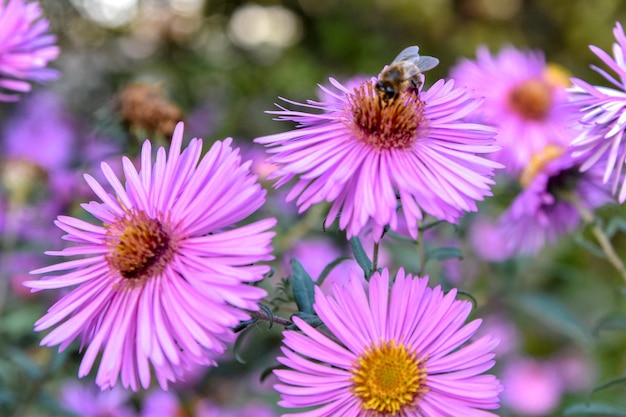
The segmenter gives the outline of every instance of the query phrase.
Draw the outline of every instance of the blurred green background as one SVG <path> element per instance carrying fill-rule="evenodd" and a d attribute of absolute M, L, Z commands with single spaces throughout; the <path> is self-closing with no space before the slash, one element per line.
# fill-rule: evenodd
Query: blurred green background
<path fill-rule="evenodd" d="M 277 96 L 300 100 L 316 96 L 316 83 L 325 83 L 328 76 L 344 79 L 358 74 L 375 75 L 406 46 L 417 44 L 423 54 L 439 57 L 441 64 L 429 74 L 428 82 L 445 76 L 461 56 L 474 57 L 477 45 L 486 44 L 495 52 L 504 44 L 543 49 L 549 60 L 562 64 L 578 77 L 597 79 L 588 66 L 598 62 L 588 49 L 589 43 L 608 49 L 612 42 L 612 29 L 616 21 L 626 17 L 626 3 L 619 0 L 589 1 L 585 0 L 390 0 L 337 1 L 333 0 L 265 1 L 256 2 L 196 0 L 43 0 L 43 6 L 64 51 L 55 64 L 65 75 L 52 87 L 66 94 L 73 109 L 88 118 L 110 101 L 113 94 L 130 81 L 162 82 L 170 98 L 187 113 L 205 105 L 207 121 L 206 133 L 217 136 L 252 137 L 275 131 L 276 127 L 262 111 L 272 108 Z"/>

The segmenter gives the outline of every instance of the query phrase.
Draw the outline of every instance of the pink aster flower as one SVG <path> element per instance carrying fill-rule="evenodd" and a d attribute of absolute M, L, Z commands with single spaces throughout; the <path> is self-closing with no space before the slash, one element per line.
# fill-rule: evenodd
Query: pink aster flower
<path fill-rule="evenodd" d="M 559 406 L 563 392 L 563 387 L 555 365 L 548 361 L 541 361 L 530 358 L 520 358 L 509 361 L 502 372 L 502 381 L 505 388 L 503 395 L 503 403 L 512 411 L 521 416 L 543 416 L 550 415 Z"/>
<path fill-rule="evenodd" d="M 473 218 L 469 226 L 468 239 L 476 255 L 483 260 L 491 262 L 500 262 L 509 259 L 512 255 L 512 251 L 508 245 L 497 220 L 482 215 Z"/>
<path fill-rule="evenodd" d="M 29 81 L 41 82 L 54 80 L 59 76 L 57 71 L 46 67 L 48 63 L 56 58 L 61 50 L 54 44 L 56 40 L 55 36 L 48 33 L 49 23 L 43 16 L 39 4 L 35 2 L 26 2 L 22 0 L 0 0 L 0 101 L 17 101 L 20 95 L 1 92 L 5 90 L 12 92 L 28 92 L 31 88 Z"/>
<path fill-rule="evenodd" d="M 541 150 L 549 143 L 566 146 L 574 136 L 568 128 L 573 119 L 571 107 L 566 105 L 568 101 L 566 88 L 569 82 L 563 71 L 548 65 L 542 52 L 533 50 L 522 51 L 510 46 L 503 48 L 497 56 L 492 56 L 487 48 L 483 46 L 478 48 L 476 61 L 464 59 L 451 70 L 450 76 L 460 84 L 474 90 L 476 95 L 484 98 L 484 103 L 478 115 L 478 120 L 498 127 L 497 144 L 501 146 L 502 150 L 492 155 L 493 159 L 504 164 L 508 173 L 515 175 L 527 164 L 533 153 Z"/>
<path fill-rule="evenodd" d="M 275 414 L 269 406 L 255 399 L 246 399 L 245 405 L 239 406 L 218 405 L 207 399 L 202 399 L 198 401 L 191 401 L 191 405 L 182 403 L 176 395 L 171 392 L 155 391 L 151 391 L 144 399 L 142 408 L 141 417 L 181 417 L 185 416 L 194 417 L 275 417 Z"/>
<path fill-rule="evenodd" d="M 100 391 L 91 386 L 82 385 L 75 382 L 71 382 L 64 386 L 61 392 L 60 404 L 67 410 L 78 416 L 85 417 L 135 417 L 136 415 L 130 404 L 130 393 L 119 387 L 106 391 Z"/>
<path fill-rule="evenodd" d="M 417 222 L 425 212 L 438 219 L 454 222 L 466 211 L 476 211 L 476 201 L 491 194 L 490 187 L 494 170 L 501 166 L 479 155 L 498 150 L 493 145 L 495 132 L 491 127 L 465 122 L 464 118 L 479 107 L 480 101 L 472 98 L 468 90 L 455 87 L 453 81 L 439 81 L 428 90 L 417 93 L 410 90 L 387 102 L 382 100 L 375 89 L 376 79 L 371 79 L 350 90 L 330 78 L 333 89 L 320 86 L 324 100 L 293 104 L 319 111 L 315 113 L 284 109 L 270 113 L 279 115 L 278 119 L 298 122 L 297 130 L 256 138 L 256 142 L 272 147 L 267 153 L 275 154 L 267 160 L 280 167 L 268 178 L 280 178 L 275 187 L 281 186 L 295 177 L 299 177 L 287 197 L 288 201 L 295 199 L 301 212 L 322 201 L 333 202 L 324 224 L 328 228 L 338 216 L 340 229 L 346 229 L 348 237 L 356 236 L 366 226 L 371 226 L 375 240 L 379 242 L 386 224 L 394 231 L 398 228 L 398 215 L 402 212 L 411 237 L 417 238 L 418 228 Z"/>
<path fill-rule="evenodd" d="M 60 96 L 50 91 L 35 92 L 19 103 L 13 117 L 7 120 L 2 127 L 1 147 L 3 156 L 16 159 L 25 159 L 33 162 L 45 169 L 48 173 L 52 173 L 67 169 L 77 152 L 76 124 L 67 110 Z"/>
<path fill-rule="evenodd" d="M 68 257 L 83 256 L 34 271 L 38 274 L 63 273 L 28 282 L 28 286 L 36 290 L 75 287 L 55 304 L 34 326 L 37 331 L 56 327 L 41 341 L 42 345 L 59 345 L 62 351 L 78 336 L 85 351 L 78 377 L 87 375 L 100 351 L 103 351 L 95 383 L 104 389 L 115 386 L 119 377 L 123 386 L 137 390 L 139 386 L 148 387 L 151 379 L 151 367 L 161 387 L 166 389 L 168 381 L 174 381 L 199 364 L 212 365 L 234 336 L 229 328 L 250 316 L 243 310 L 254 310 L 266 291 L 249 284 L 260 280 L 270 267 L 255 263 L 270 259 L 272 232 L 266 231 L 275 224 L 275 219 L 265 219 L 240 227 L 233 225 L 252 214 L 264 203 L 265 193 L 249 170 L 250 162 L 241 164 L 239 150 L 231 148 L 231 139 L 216 142 L 202 159 L 202 140 L 192 139 L 187 148 L 181 151 L 183 126 L 180 122 L 174 132 L 169 154 L 160 147 L 153 165 L 150 141 L 143 143 L 140 168 L 138 172 L 128 158 L 122 158 L 126 184 L 120 181 L 108 164 L 102 163 L 102 170 L 114 194 L 110 193 L 89 175 L 85 175 L 86 181 L 101 201 L 81 205 L 102 224 L 94 224 L 72 217 L 60 216 L 55 224 L 68 234 L 64 238 L 78 245 L 48 255 Z"/>
<path fill-rule="evenodd" d="M 582 80 L 576 78 L 572 79 L 571 100 L 581 108 L 580 126 L 582 130 L 572 143 L 576 150 L 575 155 L 580 155 L 585 159 L 580 169 L 588 170 L 607 157 L 608 161 L 604 167 L 603 182 L 608 182 L 612 177 L 612 190 L 615 195 L 619 191 L 618 201 L 622 204 L 626 199 L 626 183 L 623 176 L 626 159 L 626 64 L 625 60 L 626 48 L 626 36 L 621 24 L 617 22 L 613 32 L 617 42 L 613 44 L 613 58 L 598 47 L 590 46 L 591 50 L 613 71 L 617 74 L 617 78 L 597 67 L 591 66 L 616 88 L 593 86 Z"/>
<path fill-rule="evenodd" d="M 521 254 L 535 254 L 547 243 L 555 243 L 558 238 L 575 230 L 580 223 L 581 218 L 580 211 L 576 204 L 580 204 L 585 210 L 591 211 L 612 201 L 610 193 L 602 183 L 603 166 L 599 165 L 594 169 L 580 173 L 581 160 L 572 156 L 571 149 L 567 150 L 554 146 L 547 146 L 542 153 L 536 153 L 519 180 L 524 188 L 500 219 L 501 226 L 505 241 L 511 250 Z"/>
<path fill-rule="evenodd" d="M 498 408 L 501 385 L 493 375 L 484 375 L 494 364 L 492 352 L 498 342 L 488 336 L 470 342 L 480 325 L 481 319 L 464 324 L 471 311 L 471 303 L 455 299 L 456 289 L 444 294 L 440 287 L 428 288 L 428 278 L 415 278 L 401 270 L 390 287 L 388 270 L 384 269 L 381 274 L 375 273 L 370 281 L 369 297 L 362 287 L 358 271 L 354 270 L 349 284 L 342 287 L 334 286 L 334 295 L 325 296 L 317 287 L 314 308 L 328 330 L 323 332 L 294 317 L 295 323 L 302 332 L 288 331 L 284 334 L 283 356 L 277 360 L 288 368 L 274 371 L 280 382 L 275 387 L 282 395 L 279 405 L 288 408 L 306 408 L 310 410 L 286 415 L 293 416 L 355 416 L 372 417 L 413 416 L 417 417 L 454 416 L 478 417 L 496 415 L 486 411 Z"/>

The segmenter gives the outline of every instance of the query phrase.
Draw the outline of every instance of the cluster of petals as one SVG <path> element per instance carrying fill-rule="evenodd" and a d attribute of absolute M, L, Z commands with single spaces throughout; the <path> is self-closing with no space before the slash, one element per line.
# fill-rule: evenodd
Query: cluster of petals
<path fill-rule="evenodd" d="M 484 104 L 474 115 L 477 120 L 497 127 L 497 143 L 502 149 L 490 156 L 505 166 L 506 172 L 513 176 L 518 175 L 534 153 L 540 151 L 549 143 L 565 146 L 570 143 L 574 135 L 570 128 L 575 116 L 575 110 L 568 104 L 567 87 L 569 81 L 562 71 L 558 72 L 548 65 L 542 52 L 534 50 L 520 50 L 508 45 L 496 55 L 492 55 L 486 46 L 480 46 L 477 50 L 475 60 L 463 59 L 451 69 L 450 76 L 460 84 L 473 90 L 477 97 L 484 97 Z"/>
<path fill-rule="evenodd" d="M 280 406 L 297 410 L 287 416 L 341 416 L 352 417 L 413 416 L 418 417 L 453 416 L 496 416 L 488 411 L 499 407 L 499 394 L 503 387 L 493 375 L 483 374 L 495 364 L 493 350 L 498 342 L 489 336 L 477 339 L 473 338 L 481 323 L 480 319 L 465 323 L 471 311 L 471 302 L 456 300 L 456 289 L 445 294 L 440 287 L 429 288 L 427 278 L 418 278 L 399 270 L 394 282 L 390 283 L 388 269 L 374 274 L 366 291 L 359 272 L 353 269 L 350 282 L 343 286 L 335 285 L 332 294 L 326 295 L 317 287 L 314 308 L 326 328 L 323 332 L 295 316 L 294 321 L 300 331 L 285 331 L 284 336 L 283 356 L 277 360 L 287 368 L 273 371 L 280 381 L 274 388 L 281 394 Z M 390 343 L 407 351 L 419 364 L 422 374 L 415 395 L 389 396 L 390 402 L 401 401 L 401 408 L 394 413 L 368 408 L 358 393 L 355 378 L 357 364 L 376 346 Z M 379 385 L 392 391 L 405 381 L 394 381 L 395 376 L 386 372 L 387 379 Z M 384 364 L 389 358 L 381 357 Z"/>
<path fill-rule="evenodd" d="M 507 245 L 507 249 L 513 252 L 526 255 L 535 254 L 547 244 L 553 244 L 561 237 L 572 232 L 580 225 L 581 218 L 580 209 L 591 211 L 612 201 L 611 194 L 602 181 L 604 165 L 600 164 L 585 172 L 580 172 L 582 157 L 573 157 L 571 147 L 562 155 L 546 164 L 512 203 L 510 207 L 501 215 L 500 222 L 503 239 Z"/>
<path fill-rule="evenodd" d="M 22 0 L 0 0 L 0 101 L 15 101 L 19 99 L 19 93 L 29 92 L 31 88 L 29 81 L 44 82 L 56 79 L 59 75 L 57 71 L 46 67 L 48 63 L 56 58 L 61 50 L 55 45 L 56 37 L 49 33 L 49 22 L 43 17 L 40 5 L 36 2 L 29 2 Z"/>
<path fill-rule="evenodd" d="M 356 95 L 359 87 L 350 89 L 330 78 L 331 87 L 321 87 L 323 100 L 304 103 L 288 102 L 305 110 L 292 110 L 284 108 L 270 113 L 277 115 L 279 120 L 297 122 L 297 127 L 290 131 L 257 138 L 255 142 L 266 145 L 271 156 L 267 160 L 278 167 L 268 178 L 277 179 L 276 188 L 297 178 L 287 197 L 288 202 L 295 199 L 301 213 L 311 206 L 325 201 L 332 203 L 324 224 L 327 228 L 337 219 L 340 230 L 346 230 L 348 237 L 356 236 L 367 226 L 371 227 L 375 241 L 380 239 L 386 226 L 393 231 L 406 222 L 410 236 L 417 238 L 419 221 L 426 213 L 438 219 L 454 222 L 467 211 L 476 211 L 476 202 L 491 194 L 494 171 L 502 166 L 482 156 L 498 150 L 494 145 L 495 130 L 489 126 L 465 121 L 480 105 L 482 101 L 474 98 L 469 90 L 456 87 L 454 81 L 439 80 L 430 89 L 419 91 L 419 99 L 423 105 L 419 115 L 420 123 L 407 146 L 395 147 L 381 147 L 373 145 L 355 133 L 353 122 L 355 112 L 360 111 Z M 361 84 L 376 83 L 374 78 Z"/>
<path fill-rule="evenodd" d="M 575 155 L 583 156 L 582 170 L 587 170 L 599 163 L 605 164 L 604 169 L 603 180 L 606 184 L 611 180 L 612 193 L 617 194 L 620 203 L 626 202 L 626 181 L 624 181 L 624 169 L 626 162 L 626 64 L 625 58 L 626 48 L 626 37 L 622 25 L 618 22 L 613 31 L 616 41 L 613 45 L 613 57 L 596 46 L 589 47 L 618 77 L 613 76 L 608 72 L 596 66 L 591 66 L 615 87 L 594 86 L 578 78 L 572 79 L 573 86 L 570 90 L 570 99 L 581 111 L 579 123 L 580 133 L 571 144 L 576 148 Z"/>
<path fill-rule="evenodd" d="M 202 141 L 194 138 L 182 152 L 183 126 L 180 122 L 174 133 L 168 155 L 163 147 L 158 149 L 154 163 L 150 140 L 143 143 L 139 171 L 128 158 L 123 157 L 124 185 L 108 164 L 102 162 L 102 172 L 114 194 L 109 192 L 90 175 L 84 177 L 101 202 L 93 201 L 81 206 L 101 223 L 95 224 L 74 217 L 60 216 L 55 223 L 75 245 L 60 251 L 50 251 L 49 255 L 74 258 L 32 272 L 45 275 L 40 279 L 27 282 L 28 286 L 36 290 L 68 288 L 66 292 L 34 326 L 37 331 L 54 328 L 42 340 L 42 345 L 60 345 L 60 350 L 67 348 L 77 337 L 85 353 L 79 369 L 79 377 L 87 376 L 101 351 L 101 358 L 95 382 L 103 389 L 114 387 L 120 378 L 123 386 L 136 390 L 150 385 L 152 372 L 163 388 L 199 365 L 215 365 L 215 360 L 234 337 L 231 327 L 250 317 L 245 310 L 258 310 L 258 302 L 267 294 L 252 283 L 262 279 L 270 268 L 257 262 L 271 260 L 271 241 L 275 219 L 265 219 L 241 226 L 236 226 L 265 203 L 265 192 L 250 171 L 250 162 L 242 163 L 238 149 L 232 149 L 231 139 L 215 142 L 202 158 Z M 111 225 L 119 224 L 120 219 L 131 219 L 123 233 L 135 233 L 139 239 L 150 239 L 132 220 L 135 213 L 143 213 L 138 218 L 149 225 L 158 224 L 170 244 L 167 259 L 157 249 L 152 259 L 148 257 L 142 273 L 124 275 L 111 259 L 112 251 L 129 249 L 110 245 Z"/>

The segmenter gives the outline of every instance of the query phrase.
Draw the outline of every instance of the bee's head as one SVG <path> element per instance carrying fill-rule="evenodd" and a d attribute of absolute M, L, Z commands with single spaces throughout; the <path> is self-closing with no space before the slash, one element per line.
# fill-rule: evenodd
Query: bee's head
<path fill-rule="evenodd" d="M 376 84 L 375 86 L 376 88 L 386 100 L 390 100 L 394 98 L 395 97 L 397 93 L 393 85 L 387 82 L 379 80 Z"/>

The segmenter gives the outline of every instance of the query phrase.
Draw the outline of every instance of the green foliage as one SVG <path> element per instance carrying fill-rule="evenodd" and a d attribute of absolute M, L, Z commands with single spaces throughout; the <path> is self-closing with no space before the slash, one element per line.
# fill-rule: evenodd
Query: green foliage
<path fill-rule="evenodd" d="M 309 274 L 305 271 L 300 262 L 296 259 L 292 257 L 291 262 L 292 270 L 291 283 L 293 290 L 294 299 L 298 307 L 299 311 L 311 315 L 315 314 L 314 313 L 313 305 L 315 300 L 315 293 L 313 281 Z"/>
<path fill-rule="evenodd" d="M 564 416 L 593 416 L 616 417 L 622 417 L 626 416 L 626 410 L 617 408 L 609 404 L 597 403 L 585 403 L 583 404 L 576 404 L 569 407 L 564 411 Z"/>
<path fill-rule="evenodd" d="M 373 266 L 372 262 L 367 255 L 358 237 L 353 237 L 349 241 L 356 261 L 363 271 L 364 275 L 368 280 L 373 272 Z"/>
<path fill-rule="evenodd" d="M 592 342 L 590 333 L 571 311 L 571 310 L 558 299 L 553 296 L 546 294 L 519 294 L 515 300 L 515 306 L 520 309 L 522 313 L 527 315 L 533 319 L 547 327 L 553 332 L 566 337 L 584 347 L 588 347 Z"/>

